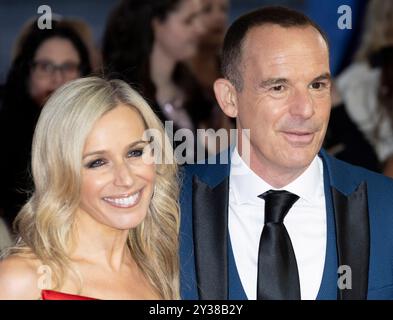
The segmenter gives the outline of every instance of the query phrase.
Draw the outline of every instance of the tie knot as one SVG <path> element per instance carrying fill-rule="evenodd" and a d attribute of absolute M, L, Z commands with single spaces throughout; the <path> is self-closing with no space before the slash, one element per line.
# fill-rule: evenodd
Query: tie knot
<path fill-rule="evenodd" d="M 265 224 L 270 223 L 282 223 L 285 217 L 289 210 L 293 205 L 299 198 L 298 196 L 294 194 L 284 190 L 270 190 L 258 196 L 259 197 L 265 200 Z"/>

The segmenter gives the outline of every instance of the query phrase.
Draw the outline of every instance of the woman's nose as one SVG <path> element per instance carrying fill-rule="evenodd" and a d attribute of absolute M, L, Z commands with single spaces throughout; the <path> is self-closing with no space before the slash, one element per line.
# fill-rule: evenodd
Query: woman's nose
<path fill-rule="evenodd" d="M 115 185 L 124 187 L 128 187 L 132 186 L 134 182 L 134 178 L 132 170 L 132 168 L 130 168 L 128 164 L 123 162 L 124 163 L 117 164 L 114 170 L 115 170 L 114 175 L 114 183 Z"/>

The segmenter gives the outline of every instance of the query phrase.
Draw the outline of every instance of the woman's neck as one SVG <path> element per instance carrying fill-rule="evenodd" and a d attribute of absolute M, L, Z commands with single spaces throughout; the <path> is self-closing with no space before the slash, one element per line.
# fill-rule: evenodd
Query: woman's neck
<path fill-rule="evenodd" d="M 183 105 L 184 99 L 184 94 L 182 90 L 173 80 L 173 74 L 177 62 L 168 56 L 160 46 L 156 44 L 153 50 L 151 57 L 151 66 L 150 73 L 152 81 L 156 88 L 155 93 L 155 99 L 161 107 L 168 103 L 179 106 Z"/>
<path fill-rule="evenodd" d="M 94 264 L 99 265 L 109 270 L 118 271 L 125 262 L 130 262 L 132 258 L 127 245 L 129 230 L 118 230 L 105 225 L 97 221 L 85 212 L 80 210 L 76 216 L 76 246 L 71 255 L 71 259 L 77 262 L 81 261 Z"/>
<path fill-rule="evenodd" d="M 176 62 L 173 58 L 169 57 L 168 55 L 162 48 L 159 44 L 155 43 L 153 47 L 153 50 L 150 57 L 150 74 L 152 81 L 157 88 L 164 87 L 173 82 L 172 77 L 175 68 Z"/>

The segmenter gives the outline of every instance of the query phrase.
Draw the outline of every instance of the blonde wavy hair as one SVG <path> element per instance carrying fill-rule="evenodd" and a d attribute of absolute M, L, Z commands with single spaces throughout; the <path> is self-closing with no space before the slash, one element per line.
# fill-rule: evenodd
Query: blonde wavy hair
<path fill-rule="evenodd" d="M 393 1 L 389 0 L 371 0 L 368 5 L 366 12 L 367 12 L 365 19 L 364 30 L 360 46 L 356 54 L 356 59 L 363 61 L 367 60 L 369 56 L 385 46 L 389 45 L 393 45 Z"/>
<path fill-rule="evenodd" d="M 126 83 L 120 80 L 106 80 L 95 77 L 74 80 L 56 91 L 43 108 L 34 134 L 32 150 L 32 170 L 35 189 L 30 199 L 17 216 L 14 226 L 18 235 L 17 245 L 9 250 L 8 254 L 34 255 L 53 270 L 54 288 L 60 288 L 64 283 L 64 278 L 71 270 L 69 254 L 75 243 L 74 216 L 79 204 L 81 185 L 82 153 L 86 139 L 95 122 L 106 113 L 121 104 L 126 105 L 138 111 L 145 123 L 145 127 L 159 133 L 162 137 L 155 139 L 155 148 L 159 148 L 164 161 L 155 165 L 157 175 L 155 185 L 155 191 L 146 217 L 142 223 L 129 231 L 128 247 L 135 260 L 150 282 L 164 299 L 179 299 L 178 233 L 179 229 L 178 182 L 178 171 L 174 160 L 172 147 L 161 123 L 144 99 Z"/>

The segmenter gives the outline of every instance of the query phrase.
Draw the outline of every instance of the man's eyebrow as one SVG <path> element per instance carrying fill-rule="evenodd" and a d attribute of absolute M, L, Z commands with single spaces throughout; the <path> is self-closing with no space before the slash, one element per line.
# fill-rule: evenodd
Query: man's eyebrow
<path fill-rule="evenodd" d="M 325 73 L 317 77 L 311 81 L 312 83 L 315 82 L 326 80 L 330 81 L 331 79 L 331 74 L 328 72 Z"/>
<path fill-rule="evenodd" d="M 269 78 L 271 79 L 264 80 L 260 82 L 259 86 L 262 87 L 267 87 L 277 85 L 285 84 L 289 83 L 288 79 L 284 78 Z M 311 83 L 319 81 L 327 80 L 330 81 L 331 79 L 331 75 L 329 72 L 325 72 L 327 73 L 322 74 L 311 81 Z"/>
<path fill-rule="evenodd" d="M 267 87 L 275 85 L 286 84 L 288 83 L 288 80 L 284 78 L 269 78 L 271 79 L 264 80 L 260 82 L 259 86 L 262 87 Z"/>
<path fill-rule="evenodd" d="M 83 159 L 84 159 L 90 156 L 95 155 L 101 155 L 106 153 L 106 150 L 96 150 L 98 151 L 93 151 L 83 155 Z M 145 144 L 145 145 L 149 144 L 149 141 L 143 140 L 137 140 L 128 145 L 127 148 L 128 149 L 140 144 Z"/>

